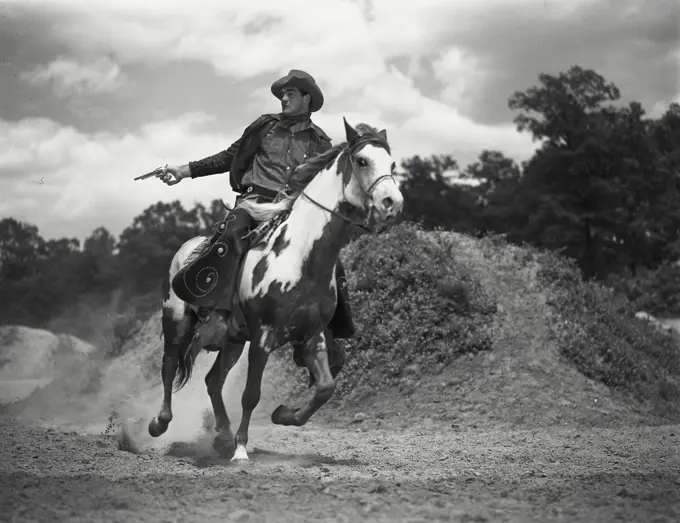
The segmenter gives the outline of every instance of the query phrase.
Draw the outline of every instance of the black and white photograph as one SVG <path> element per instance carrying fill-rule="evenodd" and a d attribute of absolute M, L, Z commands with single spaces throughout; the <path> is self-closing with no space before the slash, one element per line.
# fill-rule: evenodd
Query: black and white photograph
<path fill-rule="evenodd" d="M 185 523 L 345 523 L 677 523 L 680 519 L 680 2 L 671 0 L 0 0 L 0 523 Z"/>

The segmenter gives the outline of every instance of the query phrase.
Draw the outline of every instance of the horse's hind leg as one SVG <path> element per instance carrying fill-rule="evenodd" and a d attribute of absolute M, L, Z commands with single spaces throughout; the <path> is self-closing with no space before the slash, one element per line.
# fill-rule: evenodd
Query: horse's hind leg
<path fill-rule="evenodd" d="M 165 303 L 163 307 L 162 318 L 162 325 L 164 340 L 164 350 L 161 374 L 163 385 L 163 399 L 159 414 L 149 422 L 148 431 L 152 437 L 158 437 L 166 432 L 173 417 L 172 412 L 172 401 L 173 385 L 179 368 L 181 372 L 180 379 L 182 386 L 186 379 L 187 367 L 183 359 L 193 336 L 197 317 L 190 311 L 185 308 L 182 302 L 177 304 Z"/>
<path fill-rule="evenodd" d="M 235 439 L 231 430 L 230 421 L 227 413 L 222 394 L 223 387 L 229 372 L 241 356 L 245 342 L 229 343 L 224 342 L 213 365 L 205 378 L 208 394 L 211 400 L 215 418 L 215 427 L 217 434 L 212 445 L 220 455 L 226 458 L 231 458 L 235 450 Z"/>
<path fill-rule="evenodd" d="M 332 340 L 329 333 L 320 332 L 312 338 L 303 351 L 303 357 L 305 365 L 309 370 L 316 384 L 315 394 L 303 408 L 293 409 L 287 406 L 281 405 L 275 409 L 271 416 L 273 424 L 301 426 L 307 423 L 311 416 L 323 406 L 333 395 L 336 385 L 329 366 L 328 345 Z"/>

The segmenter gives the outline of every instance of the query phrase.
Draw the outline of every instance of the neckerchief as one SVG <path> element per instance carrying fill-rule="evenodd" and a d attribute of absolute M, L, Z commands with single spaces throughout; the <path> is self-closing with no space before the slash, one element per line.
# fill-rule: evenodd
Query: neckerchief
<path fill-rule="evenodd" d="M 295 125 L 303 122 L 311 118 L 311 113 L 306 113 L 298 115 L 281 115 L 281 119 L 278 125 L 285 129 L 289 129 Z"/>

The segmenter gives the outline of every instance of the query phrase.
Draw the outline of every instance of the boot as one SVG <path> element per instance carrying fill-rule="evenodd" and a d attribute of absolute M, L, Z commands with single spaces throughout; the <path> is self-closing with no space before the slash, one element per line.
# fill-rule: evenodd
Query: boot
<path fill-rule="evenodd" d="M 218 308 L 231 311 L 233 307 L 231 303 L 241 262 L 249 246 L 249 239 L 243 238 L 248 232 L 252 219 L 243 211 L 236 209 L 219 226 L 215 234 L 192 261 L 178 271 L 172 281 L 172 287 L 177 296 L 184 301 L 203 309 L 198 318 L 207 319 L 206 309 Z"/>
<path fill-rule="evenodd" d="M 356 334 L 356 330 L 353 319 L 349 298 L 349 294 L 347 280 L 344 269 L 340 260 L 338 260 L 335 276 L 337 285 L 338 299 L 334 314 L 328 326 L 332 334 L 334 339 L 349 339 L 354 338 Z"/>

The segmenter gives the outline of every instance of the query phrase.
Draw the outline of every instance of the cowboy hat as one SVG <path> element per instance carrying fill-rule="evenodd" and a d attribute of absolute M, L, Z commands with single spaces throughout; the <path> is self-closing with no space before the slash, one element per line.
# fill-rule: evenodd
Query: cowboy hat
<path fill-rule="evenodd" d="M 282 92 L 285 87 L 294 87 L 305 93 L 310 95 L 311 99 L 309 108 L 311 112 L 317 111 L 323 106 L 324 100 L 323 94 L 312 76 L 301 70 L 292 69 L 287 75 L 277 80 L 272 84 L 271 89 L 272 94 L 280 100 L 283 94 Z"/>

